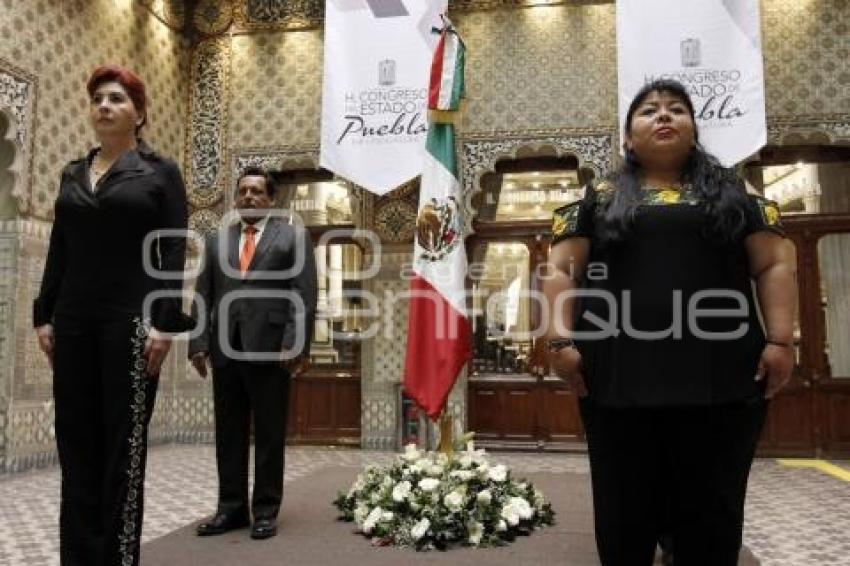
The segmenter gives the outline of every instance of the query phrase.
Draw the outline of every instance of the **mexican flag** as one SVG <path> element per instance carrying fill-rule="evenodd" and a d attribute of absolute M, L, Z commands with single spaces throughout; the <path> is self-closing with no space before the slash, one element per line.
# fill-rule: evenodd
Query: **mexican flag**
<path fill-rule="evenodd" d="M 471 331 L 466 309 L 465 284 L 467 265 L 462 232 L 464 226 L 455 149 L 454 123 L 463 94 L 464 44 L 448 20 L 444 18 L 445 24 L 432 61 L 429 91 L 429 127 L 426 144 L 426 155 L 421 180 L 413 267 L 414 275 L 411 281 L 404 390 L 434 421 L 439 417 L 460 371 L 469 359 Z"/>

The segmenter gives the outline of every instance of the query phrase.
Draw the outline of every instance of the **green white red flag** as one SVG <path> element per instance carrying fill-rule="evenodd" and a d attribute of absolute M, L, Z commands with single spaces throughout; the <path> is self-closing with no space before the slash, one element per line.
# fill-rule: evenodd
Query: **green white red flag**
<path fill-rule="evenodd" d="M 413 267 L 414 275 L 411 280 L 404 390 L 434 421 L 439 417 L 460 371 L 471 355 L 471 331 L 466 307 L 465 282 L 467 263 L 463 240 L 463 208 L 460 202 L 459 176 L 455 152 L 455 135 L 453 117 L 457 113 L 464 90 L 464 44 L 449 21 L 444 17 L 445 23 L 432 62 L 429 90 L 429 124 L 424 167 L 422 172 Z"/>

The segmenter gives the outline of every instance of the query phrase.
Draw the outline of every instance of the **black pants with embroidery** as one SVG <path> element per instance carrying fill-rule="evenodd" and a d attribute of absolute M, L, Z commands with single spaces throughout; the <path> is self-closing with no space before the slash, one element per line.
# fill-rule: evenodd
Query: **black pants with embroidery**
<path fill-rule="evenodd" d="M 145 375 L 143 354 L 145 331 L 139 319 L 104 321 L 57 318 L 55 326 L 54 370 L 55 424 L 57 444 L 61 468 L 60 553 L 62 566 L 129 566 L 138 564 L 143 510 L 143 492 L 148 426 L 153 410 L 158 381 Z"/>
<path fill-rule="evenodd" d="M 674 564 L 686 566 L 736 566 L 741 545 L 747 481 L 757 442 L 766 416 L 767 402 L 763 399 L 725 405 L 658 408 L 606 408 L 586 398 L 580 401 L 582 419 L 586 430 L 591 471 L 596 541 L 603 566 L 648 566 L 652 564 L 659 535 L 666 535 L 672 543 Z"/>

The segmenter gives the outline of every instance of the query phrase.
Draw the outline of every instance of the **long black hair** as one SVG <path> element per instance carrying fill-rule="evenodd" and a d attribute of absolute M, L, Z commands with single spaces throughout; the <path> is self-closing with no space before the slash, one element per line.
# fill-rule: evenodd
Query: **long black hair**
<path fill-rule="evenodd" d="M 683 166 L 682 181 L 691 185 L 705 207 L 708 221 L 704 229 L 705 235 L 713 240 L 730 243 L 739 237 L 745 226 L 746 193 L 743 182 L 733 169 L 724 167 L 700 145 L 693 104 L 684 86 L 676 80 L 660 79 L 648 83 L 641 88 L 631 102 L 626 115 L 625 133 L 630 135 L 632 118 L 638 107 L 651 92 L 669 93 L 682 99 L 694 123 L 694 144 Z M 642 195 L 641 180 L 642 166 L 633 150 L 627 148 L 624 161 L 619 169 L 607 177 L 617 188 L 611 200 L 600 210 L 603 242 L 621 241 L 630 235 L 633 227 L 635 214 Z"/>

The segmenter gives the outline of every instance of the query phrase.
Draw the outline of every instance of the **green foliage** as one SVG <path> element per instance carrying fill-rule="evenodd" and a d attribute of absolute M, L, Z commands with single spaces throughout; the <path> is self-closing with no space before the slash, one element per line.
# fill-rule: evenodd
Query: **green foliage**
<path fill-rule="evenodd" d="M 434 452 L 423 453 L 411 445 L 388 467 L 369 466 L 359 475 L 347 493 L 340 493 L 333 503 L 340 512 L 340 519 L 355 522 L 361 534 L 371 538 L 374 544 L 410 546 L 418 550 L 445 549 L 457 544 L 477 547 L 502 546 L 541 527 L 553 525 L 555 513 L 539 491 L 530 482 L 514 480 L 509 470 L 503 465 L 490 466 L 483 450 L 475 450 L 470 437 L 465 450 L 450 457 Z"/>

